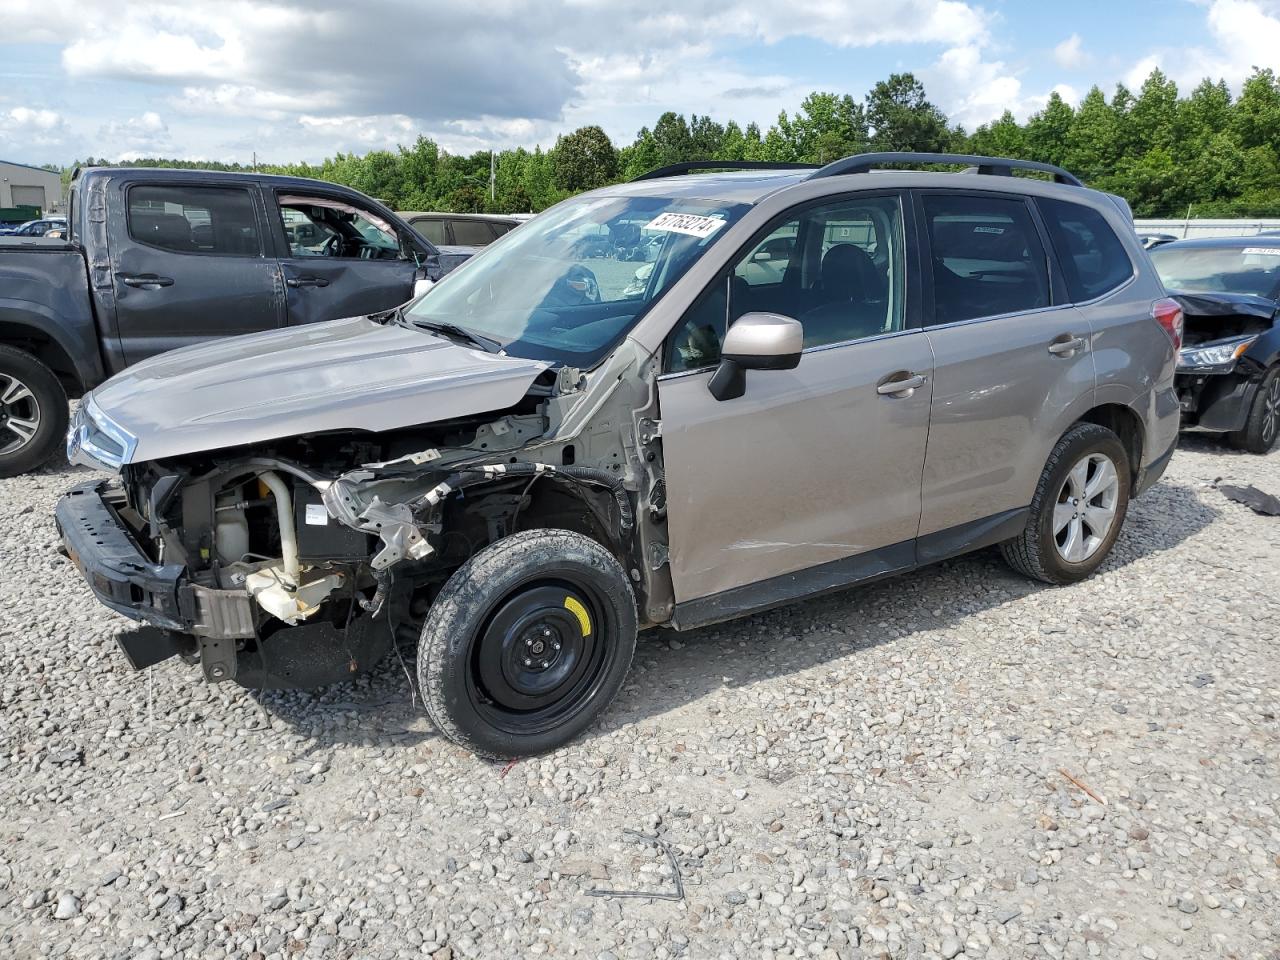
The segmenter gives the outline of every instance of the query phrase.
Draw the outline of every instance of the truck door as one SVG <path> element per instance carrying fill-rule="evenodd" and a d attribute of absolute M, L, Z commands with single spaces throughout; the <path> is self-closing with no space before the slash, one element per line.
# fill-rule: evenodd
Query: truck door
<path fill-rule="evenodd" d="M 125 183 L 124 211 L 108 225 L 118 338 L 125 362 L 131 364 L 155 354 L 207 340 L 280 327 L 285 319 L 278 264 L 264 252 L 265 214 L 257 187 L 222 184 L 165 183 Z"/>
<path fill-rule="evenodd" d="M 288 321 L 292 326 L 385 311 L 411 300 L 422 256 L 414 256 L 421 241 L 380 215 L 377 211 L 345 197 L 282 190 L 276 191 L 273 218 L 286 288 Z"/>

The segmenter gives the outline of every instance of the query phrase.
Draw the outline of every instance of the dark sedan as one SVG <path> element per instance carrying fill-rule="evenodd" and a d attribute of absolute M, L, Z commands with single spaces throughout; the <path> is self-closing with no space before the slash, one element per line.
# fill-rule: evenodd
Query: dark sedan
<path fill-rule="evenodd" d="M 1236 447 L 1263 455 L 1275 447 L 1280 428 L 1280 237 L 1252 237 L 1195 239 L 1163 244 L 1149 253 L 1166 287 L 1184 308 L 1185 334 L 1179 361 L 1178 390 L 1186 427 L 1225 434 Z"/>

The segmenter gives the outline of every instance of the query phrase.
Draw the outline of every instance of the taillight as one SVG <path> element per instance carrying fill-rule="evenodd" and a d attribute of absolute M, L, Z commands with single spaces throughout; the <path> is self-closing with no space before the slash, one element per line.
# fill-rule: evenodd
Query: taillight
<path fill-rule="evenodd" d="M 1178 302 L 1170 298 L 1162 298 L 1152 303 L 1152 316 L 1170 338 L 1174 346 L 1175 352 L 1181 349 L 1183 337 L 1183 311 Z"/>

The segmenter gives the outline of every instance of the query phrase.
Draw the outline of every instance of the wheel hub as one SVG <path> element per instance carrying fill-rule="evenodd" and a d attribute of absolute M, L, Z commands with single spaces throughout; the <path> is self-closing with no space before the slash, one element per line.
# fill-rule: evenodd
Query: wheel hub
<path fill-rule="evenodd" d="M 550 668 L 559 660 L 564 644 L 560 636 L 559 631 L 544 622 L 539 622 L 525 632 L 522 638 L 525 652 L 524 667 L 537 672 L 544 671 Z"/>

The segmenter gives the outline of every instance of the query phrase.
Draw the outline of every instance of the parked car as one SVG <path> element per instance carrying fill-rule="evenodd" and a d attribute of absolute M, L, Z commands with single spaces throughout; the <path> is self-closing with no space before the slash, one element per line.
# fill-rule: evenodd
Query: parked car
<path fill-rule="evenodd" d="M 521 222 L 513 217 L 484 214 L 466 214 L 411 211 L 398 214 L 404 219 L 419 233 L 438 246 L 458 246 L 477 248 L 485 246 L 519 226 Z"/>
<path fill-rule="evenodd" d="M 57 448 L 66 430 L 67 396 L 76 396 L 138 361 L 169 349 L 218 338 L 386 310 L 405 302 L 469 256 L 469 252 L 437 249 L 384 207 L 352 189 L 302 178 L 182 170 L 93 168 L 78 172 L 70 188 L 70 235 L 59 242 L 23 237 L 0 238 L 0 383 L 24 400 L 17 413 L 0 422 L 0 477 L 22 473 L 43 463 Z M 303 227 L 309 232 L 304 243 L 296 235 Z"/>
<path fill-rule="evenodd" d="M 120 481 L 83 483 L 59 502 L 56 515 L 65 549 L 102 603 L 147 625 L 120 641 L 135 669 L 181 654 L 209 679 L 253 686 L 317 686 L 371 667 L 407 629 L 419 631 L 417 675 L 426 706 L 442 734 L 486 756 L 526 756 L 555 748 L 586 728 L 621 688 L 641 626 L 698 627 L 998 544 L 1015 570 L 1051 584 L 1078 581 L 1098 569 L 1120 534 L 1129 501 L 1161 477 L 1179 436 L 1174 376 L 1182 324 L 1116 198 L 1089 190 L 1062 169 L 1015 161 L 928 154 L 868 154 L 815 169 L 685 176 L 686 164 L 563 201 L 409 306 L 385 315 L 228 340 L 146 360 L 90 393 L 78 409 L 67 447 L 72 460 L 120 472 Z M 576 254 L 580 225 L 636 223 L 662 243 L 639 296 L 594 279 L 594 268 L 613 264 Z M 760 250 L 786 252 L 790 268 L 776 276 L 747 271 Z M 982 174 L 870 170 L 904 164 L 977 164 Z M 1000 175 L 1018 167 L 1050 172 L 1059 182 Z"/>
<path fill-rule="evenodd" d="M 67 219 L 60 217 L 48 217 L 44 218 L 31 220 L 14 227 L 0 228 L 0 236 L 41 237 L 51 230 L 65 228 Z"/>
<path fill-rule="evenodd" d="M 1275 448 L 1280 426 L 1280 238 L 1252 237 L 1192 239 L 1166 245 L 1151 252 L 1151 258 L 1165 285 L 1183 308 L 1186 319 L 1185 344 L 1180 352 L 1177 383 L 1185 427 L 1223 434 L 1234 446 L 1261 455 Z"/>

